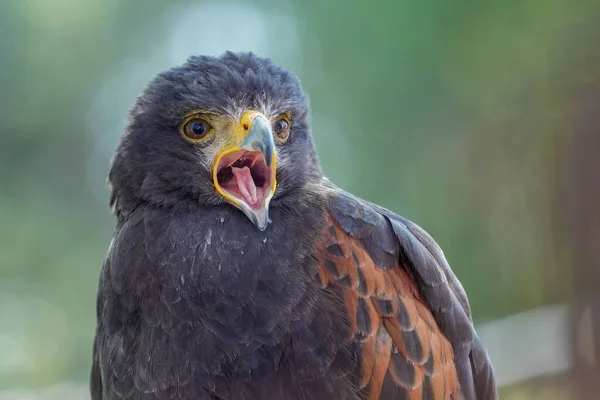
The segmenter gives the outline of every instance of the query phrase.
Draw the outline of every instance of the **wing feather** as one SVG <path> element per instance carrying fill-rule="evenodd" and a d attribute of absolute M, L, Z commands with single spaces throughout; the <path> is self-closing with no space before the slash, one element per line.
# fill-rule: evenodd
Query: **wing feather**
<path fill-rule="evenodd" d="M 331 198 L 329 205 L 328 227 L 317 251 L 320 269 L 318 275 L 323 288 L 341 290 L 354 338 L 359 347 L 360 367 L 358 384 L 365 397 L 371 399 L 390 399 L 395 398 L 445 400 L 449 399 L 486 400 L 497 399 L 492 367 L 486 352 L 478 341 L 472 322 L 469 305 L 464 289 L 448 265 L 441 250 L 424 230 L 413 223 L 386 210 L 363 201 L 338 190 Z"/>

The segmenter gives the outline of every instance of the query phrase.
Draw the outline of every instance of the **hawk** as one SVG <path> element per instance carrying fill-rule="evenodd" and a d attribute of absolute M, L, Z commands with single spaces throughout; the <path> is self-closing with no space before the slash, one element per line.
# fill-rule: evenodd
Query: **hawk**
<path fill-rule="evenodd" d="M 118 221 L 100 276 L 97 300 L 97 320 L 90 385 L 93 400 L 141 399 L 246 400 L 274 399 L 339 400 L 377 399 L 486 400 L 497 398 L 492 365 L 474 330 L 467 295 L 434 240 L 415 223 L 338 188 L 323 175 L 310 132 L 308 99 L 295 75 L 271 61 L 251 53 L 226 53 L 219 57 L 195 56 L 183 64 L 158 75 L 145 89 L 130 112 L 128 125 L 117 149 L 109 175 L 111 207 Z"/>

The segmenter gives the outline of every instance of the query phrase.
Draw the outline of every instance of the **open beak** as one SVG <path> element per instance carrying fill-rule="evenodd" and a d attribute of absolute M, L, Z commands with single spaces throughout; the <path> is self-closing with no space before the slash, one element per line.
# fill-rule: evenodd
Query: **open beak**
<path fill-rule="evenodd" d="M 217 155 L 213 167 L 213 182 L 216 189 L 223 196 L 233 205 L 238 208 L 261 230 L 265 230 L 269 221 L 268 209 L 270 201 L 275 191 L 276 185 L 276 156 L 271 125 L 268 119 L 260 113 L 253 111 L 248 111 L 242 117 L 239 127 L 235 130 L 234 137 L 225 148 Z"/>

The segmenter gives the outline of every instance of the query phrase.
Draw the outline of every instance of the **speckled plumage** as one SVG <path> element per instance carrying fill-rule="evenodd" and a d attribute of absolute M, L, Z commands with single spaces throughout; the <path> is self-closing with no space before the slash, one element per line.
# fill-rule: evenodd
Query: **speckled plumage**
<path fill-rule="evenodd" d="M 308 103 L 296 77 L 268 60 L 249 54 L 227 53 L 221 57 L 192 57 L 187 64 L 159 75 L 138 99 L 111 168 L 112 206 L 119 221 L 101 273 L 98 294 L 98 322 L 91 379 L 92 399 L 257 399 L 448 399 L 487 400 L 497 398 L 491 365 L 474 332 L 466 295 L 434 241 L 419 227 L 397 215 L 341 191 L 323 177 L 309 131 Z M 200 107 L 234 118 L 250 108 L 269 116 L 288 111 L 292 116 L 290 140 L 277 146 L 277 188 L 270 207 L 271 222 L 263 232 L 215 192 L 210 173 L 211 161 L 203 149 L 182 139 L 177 127 L 185 114 Z"/>

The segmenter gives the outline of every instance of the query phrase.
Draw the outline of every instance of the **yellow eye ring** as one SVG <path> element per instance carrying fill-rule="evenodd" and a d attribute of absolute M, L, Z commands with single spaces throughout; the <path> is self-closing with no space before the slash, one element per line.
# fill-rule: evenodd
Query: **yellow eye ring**
<path fill-rule="evenodd" d="M 273 131 L 278 138 L 284 142 L 289 138 L 290 130 L 290 119 L 286 116 L 282 116 L 277 119 L 273 125 Z"/>
<path fill-rule="evenodd" d="M 192 115 L 184 120 L 181 126 L 180 131 L 183 136 L 189 141 L 196 143 L 202 142 L 204 140 L 208 137 L 208 135 L 214 131 L 214 129 L 210 123 L 205 119 L 201 117 L 196 115 Z"/>

